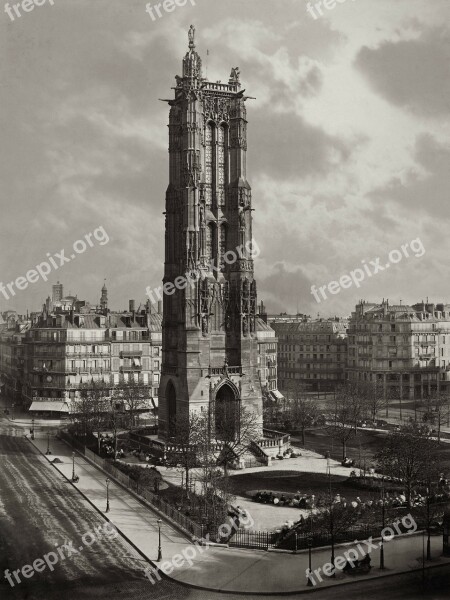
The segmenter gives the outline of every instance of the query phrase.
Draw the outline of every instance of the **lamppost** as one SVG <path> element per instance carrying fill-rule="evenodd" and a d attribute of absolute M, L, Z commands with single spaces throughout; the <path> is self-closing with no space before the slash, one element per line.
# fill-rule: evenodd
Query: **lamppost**
<path fill-rule="evenodd" d="M 336 578 L 335 563 L 335 557 L 334 534 L 334 517 L 332 493 L 331 484 L 331 468 L 330 459 L 328 456 L 327 461 L 327 465 L 329 484 L 329 490 L 330 512 L 330 523 L 331 545 L 331 563 L 333 567 L 333 571 L 331 577 Z"/>
<path fill-rule="evenodd" d="M 73 463 L 72 477 L 72 481 L 73 483 L 76 479 L 75 470 L 75 452 L 72 453 Z"/>
<path fill-rule="evenodd" d="M 35 439 L 34 432 L 34 419 L 33 417 L 32 422 L 31 435 L 31 439 L 33 440 Z"/>
<path fill-rule="evenodd" d="M 427 537 L 426 554 L 426 558 L 427 560 L 431 560 L 431 548 L 430 513 L 430 481 L 428 481 L 427 490 L 426 488 L 427 496 L 426 500 L 427 514 Z"/>
<path fill-rule="evenodd" d="M 385 492 L 384 483 L 383 481 L 382 492 L 382 531 L 384 531 L 385 525 Z M 382 571 L 385 567 L 384 560 L 384 539 L 382 535 L 382 539 L 380 545 L 380 568 Z"/>
<path fill-rule="evenodd" d="M 50 448 L 50 432 L 47 432 L 47 448 L 46 455 L 50 455 L 52 454 Z"/>
<path fill-rule="evenodd" d="M 311 578 L 312 570 L 312 533 L 311 531 L 309 535 L 308 533 L 308 546 L 309 562 L 308 577 L 307 586 L 313 586 L 313 583 Z M 334 565 L 334 561 L 333 559 L 333 563 Z"/>
<path fill-rule="evenodd" d="M 200 526 L 201 526 L 201 540 L 203 544 L 204 534 L 204 525 L 203 520 Z"/>
<path fill-rule="evenodd" d="M 15 405 L 13 402 L 11 406 L 12 409 L 11 420 L 14 420 L 14 411 Z"/>
<path fill-rule="evenodd" d="M 107 499 L 106 507 L 106 511 L 104 512 L 108 513 L 110 511 L 109 496 L 109 487 L 110 481 L 108 477 L 106 480 Z"/>
<path fill-rule="evenodd" d="M 160 519 L 157 520 L 158 526 L 158 541 L 159 539 L 158 546 L 158 553 L 157 562 L 161 561 L 162 559 L 161 537 L 161 528 L 162 520 Z"/>
<path fill-rule="evenodd" d="M 422 582 L 423 590 L 425 587 L 425 533 L 423 530 L 422 535 Z"/>

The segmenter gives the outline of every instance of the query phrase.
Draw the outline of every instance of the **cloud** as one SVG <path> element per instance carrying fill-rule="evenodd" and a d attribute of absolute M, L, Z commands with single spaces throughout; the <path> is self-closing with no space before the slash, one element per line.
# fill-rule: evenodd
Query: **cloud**
<path fill-rule="evenodd" d="M 50 253 L 58 252 L 101 224 L 112 238 L 109 244 L 85 254 L 56 274 L 69 290 L 97 302 L 103 278 L 107 277 L 111 305 L 120 308 L 130 296 L 143 300 L 146 285 L 158 286 L 162 278 L 164 238 L 163 224 L 164 196 L 168 181 L 168 107 L 157 98 L 169 98 L 187 48 L 187 30 L 192 22 L 197 28 L 197 48 L 208 67 L 208 78 L 227 80 L 232 66 L 239 66 L 246 93 L 257 98 L 248 102 L 248 176 L 253 189 L 255 237 L 263 252 L 255 267 L 260 296 L 279 310 L 313 311 L 310 283 L 323 284 L 358 264 L 421 234 L 428 256 L 415 266 L 420 277 L 386 275 L 363 291 L 384 296 L 412 293 L 419 286 L 444 292 L 443 276 L 450 248 L 446 242 L 449 144 L 448 139 L 448 33 L 436 23 L 445 21 L 449 4 L 433 0 L 388 0 L 348 2 L 314 22 L 298 0 L 226 0 L 197 0 L 197 7 L 187 6 L 152 22 L 141 0 L 59 0 L 9 23 L 7 18 L 0 21 L 0 117 L 4 141 L 0 149 L 0 240 L 0 281 L 12 281 Z M 16 309 L 38 309 L 50 286 L 36 283 L 15 299 Z M 354 299 L 351 290 L 328 301 L 323 311 L 348 313 Z"/>
<path fill-rule="evenodd" d="M 259 176 L 264 173 L 274 178 L 295 178 L 314 174 L 323 175 L 331 169 L 337 169 L 348 159 L 351 153 L 350 145 L 337 137 L 329 135 L 318 127 L 310 125 L 303 119 L 295 114 L 276 114 L 268 119 L 266 111 L 258 110 L 252 112 L 252 118 L 249 128 L 250 155 L 254 164 L 254 175 Z M 257 152 L 250 150 L 257 147 Z"/>
<path fill-rule="evenodd" d="M 450 31 L 442 27 L 423 31 L 417 39 L 384 42 L 376 48 L 363 47 L 358 54 L 355 63 L 360 72 L 365 75 L 375 90 L 390 102 L 419 115 L 436 118 L 450 115 Z"/>
<path fill-rule="evenodd" d="M 289 271 L 283 263 L 275 263 L 268 274 L 259 278 L 258 283 L 258 294 L 260 299 L 263 299 L 270 312 L 281 312 L 287 309 L 292 311 L 296 309 L 296 301 L 300 307 L 312 304 L 310 298 L 310 292 L 311 282 L 300 267 Z"/>
<path fill-rule="evenodd" d="M 413 214 L 423 213 L 438 220 L 450 218 L 450 205 L 448 201 L 448 191 L 450 187 L 450 143 L 439 143 L 431 134 L 422 134 L 417 137 L 413 153 L 417 165 L 413 168 L 408 170 L 400 176 L 394 177 L 384 186 L 373 191 L 370 196 L 375 204 L 388 200 L 393 201 L 398 204 L 402 212 Z"/>

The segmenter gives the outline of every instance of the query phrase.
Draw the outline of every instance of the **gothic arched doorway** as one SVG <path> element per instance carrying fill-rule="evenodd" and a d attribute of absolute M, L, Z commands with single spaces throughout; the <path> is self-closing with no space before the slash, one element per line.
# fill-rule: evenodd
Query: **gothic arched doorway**
<path fill-rule="evenodd" d="M 235 440 L 239 432 L 239 408 L 240 402 L 233 388 L 227 384 L 221 386 L 216 395 L 215 402 L 215 433 L 217 438 L 226 441 Z"/>
<path fill-rule="evenodd" d="M 176 414 L 177 410 L 176 401 L 176 391 L 174 386 L 172 382 L 169 382 L 166 389 L 167 418 L 168 426 L 168 433 L 169 437 L 175 435 L 176 425 Z"/>

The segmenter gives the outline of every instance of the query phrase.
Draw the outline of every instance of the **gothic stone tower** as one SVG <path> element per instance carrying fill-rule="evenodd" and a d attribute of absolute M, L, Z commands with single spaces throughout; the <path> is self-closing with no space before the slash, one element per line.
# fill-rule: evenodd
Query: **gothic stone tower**
<path fill-rule="evenodd" d="M 162 373 L 159 391 L 159 434 L 168 439 L 173 434 L 177 416 L 193 411 L 209 413 L 212 437 L 218 432 L 225 407 L 233 405 L 234 416 L 242 413 L 240 407 L 257 415 L 262 434 L 262 394 L 258 371 L 256 328 L 257 297 L 253 269 L 251 189 L 246 174 L 247 126 L 244 90 L 240 91 L 239 68 L 232 69 L 228 84 L 207 82 L 202 76 L 202 61 L 195 49 L 195 30 L 192 25 L 189 32 L 189 49 L 183 61 L 183 77 L 176 76 L 175 98 L 167 101 L 170 106 L 169 132 L 170 180 L 166 195 L 165 252 Z"/>

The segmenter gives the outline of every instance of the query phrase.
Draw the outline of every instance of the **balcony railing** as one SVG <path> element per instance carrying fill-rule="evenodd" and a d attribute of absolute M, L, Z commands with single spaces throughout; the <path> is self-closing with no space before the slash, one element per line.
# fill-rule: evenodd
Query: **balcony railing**
<path fill-rule="evenodd" d="M 112 353 L 108 352 L 70 352 L 72 353 L 66 352 L 65 355 L 66 356 L 73 359 L 89 357 L 89 358 L 94 357 L 92 358 L 101 357 L 110 357 Z"/>
<path fill-rule="evenodd" d="M 240 366 L 227 367 L 223 366 L 224 367 L 209 367 L 208 372 L 209 377 L 213 376 L 222 375 L 226 373 L 227 371 L 229 375 L 242 375 L 242 367 Z"/>
<path fill-rule="evenodd" d="M 52 374 L 58 374 L 62 375 L 69 374 L 74 374 L 77 372 L 75 369 L 65 368 L 51 368 L 33 367 L 32 371 L 33 373 Z"/>
<path fill-rule="evenodd" d="M 138 372 L 142 371 L 142 365 L 129 365 L 127 366 L 122 366 L 120 367 L 120 371 L 121 373 L 128 372 Z"/>
<path fill-rule="evenodd" d="M 141 350 L 132 350 L 130 351 L 121 351 L 120 353 L 120 357 L 122 358 L 141 357 L 142 355 L 143 354 Z"/>
<path fill-rule="evenodd" d="M 76 389 L 80 388 L 83 384 L 81 383 L 51 382 L 47 382 L 43 383 L 32 383 L 30 387 L 41 389 L 62 389 L 60 390 L 69 389 Z"/>
<path fill-rule="evenodd" d="M 66 374 L 82 374 L 80 375 L 87 374 L 85 375 L 94 374 L 107 374 L 111 373 L 111 369 L 107 367 L 102 368 L 78 367 L 74 368 L 76 369 L 68 369 L 66 370 Z"/>

